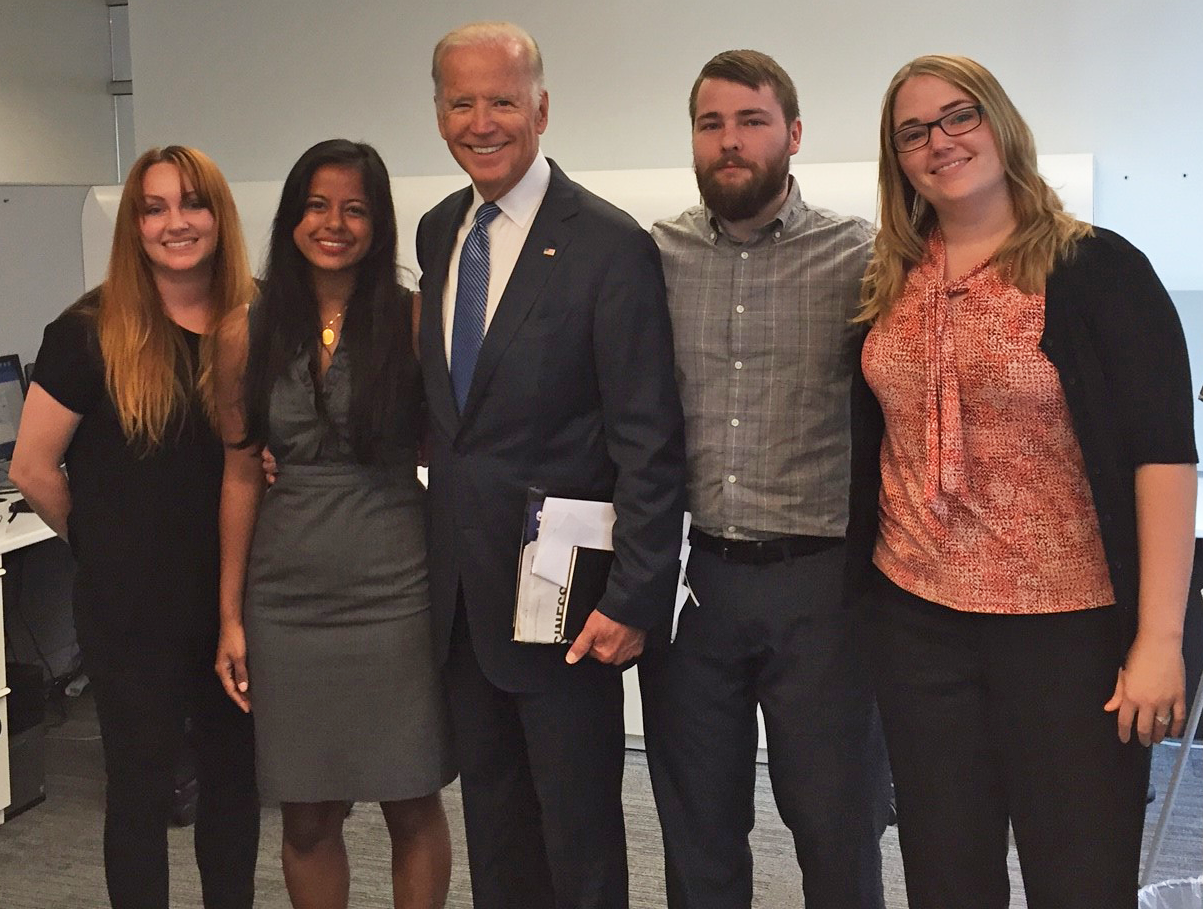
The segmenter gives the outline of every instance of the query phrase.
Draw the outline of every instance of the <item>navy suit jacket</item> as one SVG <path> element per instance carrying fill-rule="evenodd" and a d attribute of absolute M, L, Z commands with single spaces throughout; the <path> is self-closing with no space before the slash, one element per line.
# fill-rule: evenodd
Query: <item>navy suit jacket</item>
<path fill-rule="evenodd" d="M 567 646 L 514 643 L 512 627 L 521 534 L 528 487 L 541 487 L 549 493 L 613 501 L 617 516 L 614 532 L 615 560 L 599 610 L 617 621 L 657 633 L 670 619 L 678 573 L 685 472 L 682 411 L 675 379 L 671 330 L 659 254 L 653 242 L 631 217 L 568 179 L 553 161 L 550 184 L 485 337 L 462 415 L 454 401 L 445 351 L 443 293 L 455 238 L 473 198 L 471 187 L 451 195 L 422 218 L 416 235 L 422 294 L 420 353 L 429 412 L 429 573 L 436 648 L 441 662 L 445 657 L 461 585 L 470 635 L 479 665 L 493 684 L 511 692 L 538 691 L 554 684 L 558 672 L 578 670 L 563 663 Z"/>

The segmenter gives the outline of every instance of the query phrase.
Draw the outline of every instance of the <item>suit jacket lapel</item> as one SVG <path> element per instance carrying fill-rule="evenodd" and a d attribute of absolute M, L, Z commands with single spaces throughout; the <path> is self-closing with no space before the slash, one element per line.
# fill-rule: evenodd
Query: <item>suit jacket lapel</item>
<path fill-rule="evenodd" d="M 548 188 L 484 338 L 461 420 L 465 423 L 473 415 L 486 387 L 518 328 L 524 323 L 547 281 L 573 238 L 571 220 L 579 208 L 575 186 L 552 161 L 552 173 Z"/>
<path fill-rule="evenodd" d="M 433 262 L 441 264 L 427 275 L 426 289 L 428 296 L 423 296 L 421 336 L 423 358 L 429 358 L 429 368 L 425 369 L 426 383 L 425 392 L 430 413 L 441 422 L 446 435 L 454 436 L 458 430 L 460 417 L 452 389 L 446 354 L 446 337 L 444 327 L 444 295 L 450 261 L 457 234 L 473 198 L 471 187 L 461 191 L 461 196 L 454 208 L 454 217 L 446 223 L 436 227 L 437 235 L 433 238 L 434 250 Z"/>

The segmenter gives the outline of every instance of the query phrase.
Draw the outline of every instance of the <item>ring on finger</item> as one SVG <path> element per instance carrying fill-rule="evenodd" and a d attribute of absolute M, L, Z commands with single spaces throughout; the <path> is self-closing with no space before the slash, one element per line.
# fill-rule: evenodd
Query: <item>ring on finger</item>
<path fill-rule="evenodd" d="M 1156 716 L 1155 719 L 1159 724 L 1168 726 L 1170 723 L 1172 718 L 1172 714 L 1167 714 L 1163 716 Z"/>

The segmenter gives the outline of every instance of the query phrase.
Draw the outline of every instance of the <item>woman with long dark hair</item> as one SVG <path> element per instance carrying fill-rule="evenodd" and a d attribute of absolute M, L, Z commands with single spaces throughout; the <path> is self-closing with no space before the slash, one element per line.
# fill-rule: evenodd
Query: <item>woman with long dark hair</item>
<path fill-rule="evenodd" d="M 442 683 L 433 663 L 425 565 L 423 490 L 415 476 L 421 394 L 419 371 L 412 345 L 414 295 L 397 284 L 395 217 L 386 167 L 370 145 L 330 139 L 306 151 L 284 183 L 259 300 L 223 325 L 218 376 L 226 460 L 222 500 L 222 628 L 216 668 L 231 698 L 256 717 L 258 779 L 262 796 L 282 804 L 284 876 L 295 907 L 346 907 L 350 873 L 341 830 L 349 801 L 379 801 L 392 839 L 394 900 L 397 907 L 442 906 L 449 880 L 450 846 L 438 790 L 451 779 Z M 259 454 L 268 444 L 278 464 L 278 478 L 265 493 Z"/>
<path fill-rule="evenodd" d="M 902 67 L 885 94 L 880 131 L 881 227 L 864 286 L 864 374 L 884 414 L 879 481 L 858 484 L 855 495 L 872 492 L 865 521 L 875 572 L 863 603 L 894 780 L 910 906 L 1000 909 L 1008 904 L 1007 827 L 1013 831 L 1031 909 L 1135 908 L 1150 743 L 1181 732 L 1184 718 L 1183 621 L 1192 556 L 1195 484 L 1192 398 L 1184 337 L 1172 303 L 1145 257 L 1120 236 L 1072 218 L 1038 172 L 1033 135 L 994 76 L 964 57 L 924 56 Z"/>
<path fill-rule="evenodd" d="M 173 146 L 148 151 L 134 163 L 121 195 L 106 279 L 47 327 L 18 435 L 10 476 L 43 520 L 69 542 L 76 559 L 74 607 L 78 638 L 95 699 L 107 774 L 104 856 L 110 902 L 114 909 L 168 907 L 167 829 L 172 811 L 174 771 L 189 718 L 200 781 L 194 844 L 206 908 L 249 909 L 252 903 L 260 813 L 255 791 L 251 722 L 229 704 L 211 670 L 218 633 L 218 505 L 222 473 L 222 447 L 215 428 L 214 361 L 216 327 L 227 313 L 245 307 L 253 292 L 238 216 L 228 185 L 211 160 L 195 149 Z"/>

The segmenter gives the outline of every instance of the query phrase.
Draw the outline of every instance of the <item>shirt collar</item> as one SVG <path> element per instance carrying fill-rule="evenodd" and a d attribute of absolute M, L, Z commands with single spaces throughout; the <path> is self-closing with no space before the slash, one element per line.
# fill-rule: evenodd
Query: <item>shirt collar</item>
<path fill-rule="evenodd" d="M 551 173 L 550 165 L 540 149 L 522 179 L 507 193 L 496 200 L 496 204 L 507 217 L 520 227 L 525 229 L 533 218 L 539 207 L 549 185 Z M 468 215 L 470 219 L 473 214 L 485 200 L 479 191 L 473 185 L 473 203 Z"/>
<path fill-rule="evenodd" d="M 797 221 L 805 207 L 802 201 L 798 184 L 792 174 L 788 176 L 789 188 L 785 199 L 773 218 L 751 236 L 747 242 L 753 242 L 766 236 L 774 240 L 780 240 L 784 228 L 791 225 Z M 712 241 L 716 242 L 725 235 L 719 218 L 703 203 L 706 220 L 710 227 L 710 234 Z"/>

